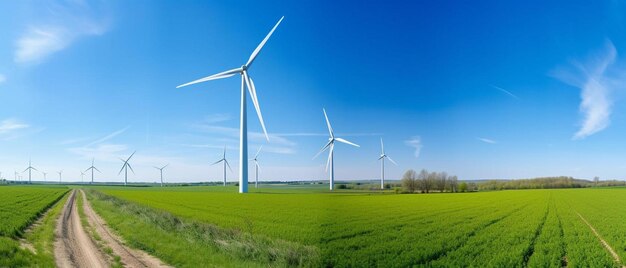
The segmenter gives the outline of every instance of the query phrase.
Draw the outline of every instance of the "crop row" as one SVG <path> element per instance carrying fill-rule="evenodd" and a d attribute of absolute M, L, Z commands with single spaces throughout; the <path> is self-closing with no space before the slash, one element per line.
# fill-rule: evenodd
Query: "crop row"
<path fill-rule="evenodd" d="M 67 190 L 66 188 L 20 187 L 10 187 L 0 187 L 0 219 L 2 219 L 0 226 L 0 236 L 6 236 L 15 237 L 20 235 L 22 231 L 47 209 L 63 196 Z"/>

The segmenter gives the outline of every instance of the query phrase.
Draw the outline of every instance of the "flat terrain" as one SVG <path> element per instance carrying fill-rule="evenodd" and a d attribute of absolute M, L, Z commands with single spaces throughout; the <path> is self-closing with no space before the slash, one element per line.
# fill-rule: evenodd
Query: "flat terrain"
<path fill-rule="evenodd" d="M 626 257 L 626 188 L 505 191 L 474 193 L 413 195 L 371 192 L 345 192 L 324 193 L 317 189 L 262 189 L 247 195 L 237 195 L 234 187 L 126 188 L 98 188 L 97 191 L 161 211 L 165 211 L 176 217 L 214 225 L 221 228 L 314 247 L 319 253 L 317 262 L 312 262 L 314 266 L 435 266 L 562 267 L 602 267 L 621 266 Z"/>
<path fill-rule="evenodd" d="M 0 266 L 50 266 L 51 261 L 58 266 L 93 267 L 157 267 L 161 266 L 188 267 L 208 266 L 225 267 L 273 267 L 296 266 L 319 267 L 377 266 L 392 267 L 423 266 L 438 267 L 461 266 L 490 267 L 622 267 L 626 257 L 626 188 L 602 188 L 505 191 L 449 194 L 396 194 L 388 192 L 346 190 L 330 193 L 320 187 L 278 187 L 254 189 L 247 195 L 236 194 L 236 187 L 89 187 L 71 190 L 62 187 L 8 186 L 0 188 L 2 226 L 0 240 Z M 46 255 L 46 242 L 55 240 L 54 254 Z M 22 240 L 34 241 L 34 247 L 19 246 Z M 49 206 L 52 212 L 43 214 Z"/>

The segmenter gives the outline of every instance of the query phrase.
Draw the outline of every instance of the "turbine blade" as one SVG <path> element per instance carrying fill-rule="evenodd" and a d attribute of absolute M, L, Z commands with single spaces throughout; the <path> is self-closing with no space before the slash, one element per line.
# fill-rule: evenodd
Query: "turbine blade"
<path fill-rule="evenodd" d="M 167 164 L 160 169 L 163 169 L 168 166 L 169 166 L 169 163 Z"/>
<path fill-rule="evenodd" d="M 356 147 L 360 147 L 360 146 L 356 144 L 341 138 L 336 138 L 337 141 L 347 144 L 352 145 Z"/>
<path fill-rule="evenodd" d="M 323 152 L 331 145 L 333 141 L 332 140 L 330 141 L 322 147 L 322 149 L 312 158 L 314 159 L 316 158 Z"/>
<path fill-rule="evenodd" d="M 381 145 L 381 154 L 384 155 L 385 153 L 384 152 L 384 148 L 383 139 L 382 138 L 380 139 Z"/>
<path fill-rule="evenodd" d="M 243 72 L 245 80 L 246 83 L 257 114 L 267 141 L 269 141 L 269 136 L 268 136 L 264 122 L 260 108 L 256 92 L 254 84 L 252 81 L 252 79 L 248 76 L 247 71 Z"/>
<path fill-rule="evenodd" d="M 207 81 L 230 77 L 242 71 L 242 67 L 238 68 L 237 68 L 226 71 L 216 74 L 199 79 L 180 85 L 175 88 L 179 88 L 199 83 Z"/>
<path fill-rule="evenodd" d="M 398 166 L 398 164 L 388 156 L 386 156 L 389 161 L 390 159 L 390 162 L 397 166 Z"/>
<path fill-rule="evenodd" d="M 161 168 L 154 166 L 153 166 L 153 168 L 161 170 L 159 169 Z"/>
<path fill-rule="evenodd" d="M 327 125 L 331 138 L 334 138 L 333 130 L 328 118 L 327 114 L 325 110 L 325 108 L 323 108 L 324 115 L 327 123 Z"/>
<path fill-rule="evenodd" d="M 260 170 L 261 169 L 259 164 L 257 164 L 259 163 L 255 161 L 255 165 L 258 170 Z"/>
<path fill-rule="evenodd" d="M 261 145 L 256 154 L 254 158 L 255 160 L 257 158 L 263 146 Z"/>
<path fill-rule="evenodd" d="M 277 23 L 268 34 L 257 47 L 253 52 L 250 57 L 246 65 L 248 67 L 250 66 L 258 55 L 261 50 L 265 44 L 271 36 L 275 30 L 282 21 L 284 18 L 284 16 L 280 18 L 280 19 Z"/>
<path fill-rule="evenodd" d="M 134 175 L 135 173 L 131 165 L 127 163 L 127 166 L 130 168 L 133 173 Z"/>
<path fill-rule="evenodd" d="M 128 158 L 126 161 L 127 162 L 131 159 L 136 152 L 135 150 Z"/>
<path fill-rule="evenodd" d="M 233 171 L 229 163 L 225 158 L 224 160 L 225 162 L 232 174 Z"/>
<path fill-rule="evenodd" d="M 94 169 L 100 173 L 102 172 L 95 167 L 93 167 Z"/>
<path fill-rule="evenodd" d="M 379 160 L 384 158 L 385 156 L 386 155 L 382 155 L 377 159 Z"/>
<path fill-rule="evenodd" d="M 118 173 L 118 175 L 120 175 L 127 163 L 125 162 L 122 167 Z"/>
<path fill-rule="evenodd" d="M 218 164 L 219 163 L 225 160 L 226 159 L 222 159 L 218 161 L 211 164 L 212 165 Z"/>

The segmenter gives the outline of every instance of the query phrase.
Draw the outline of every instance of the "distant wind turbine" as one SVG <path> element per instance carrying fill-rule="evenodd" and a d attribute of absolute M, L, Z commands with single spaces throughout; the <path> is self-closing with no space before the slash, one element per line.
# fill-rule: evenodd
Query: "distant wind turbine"
<path fill-rule="evenodd" d="M 381 160 L 381 189 L 384 189 L 385 171 L 385 158 L 386 158 L 392 163 L 397 166 L 397 163 L 391 159 L 388 155 L 385 154 L 383 140 L 381 137 L 381 154 L 378 160 Z"/>
<path fill-rule="evenodd" d="M 253 52 L 246 63 L 240 67 L 202 78 L 176 87 L 179 88 L 194 84 L 217 79 L 227 78 L 239 73 L 241 76 L 240 134 L 239 189 L 239 193 L 248 193 L 248 167 L 246 159 L 248 158 L 247 124 L 247 109 L 245 89 L 247 87 L 266 138 L 269 142 L 269 139 L 263 119 L 260 108 L 254 83 L 248 72 L 249 69 L 261 50 L 278 26 L 284 18 L 284 15 L 276 24 Z"/>
<path fill-rule="evenodd" d="M 132 168 L 129 163 L 129 161 L 136 152 L 135 150 L 126 160 L 120 158 L 120 160 L 124 163 L 122 167 L 118 173 L 118 175 L 121 174 L 122 170 L 124 170 L 125 176 L 125 180 L 124 184 L 126 187 L 127 183 L 127 171 L 129 167 L 133 173 L 134 175 L 134 171 Z"/>
<path fill-rule="evenodd" d="M 361 147 L 356 144 L 341 138 L 335 137 L 332 127 L 330 123 L 327 115 L 325 109 L 323 109 L 324 114 L 329 132 L 330 136 L 328 140 L 329 140 L 323 148 L 314 157 L 314 159 L 327 149 L 329 149 L 329 154 L 326 166 L 326 171 L 328 171 L 330 166 L 329 178 L 330 182 L 330 190 L 332 191 L 334 188 L 334 147 L 335 141 L 351 145 L 357 147 Z"/>
<path fill-rule="evenodd" d="M 62 181 L 62 176 L 63 170 L 61 170 L 57 172 L 59 175 L 59 185 Z"/>
<path fill-rule="evenodd" d="M 18 181 L 18 177 L 19 173 L 18 172 L 14 170 L 14 175 L 15 179 L 14 177 L 15 181 Z"/>
<path fill-rule="evenodd" d="M 159 170 L 160 172 L 161 187 L 163 187 L 163 169 L 169 165 L 170 164 L 166 164 L 166 165 L 160 168 L 155 166 L 154 167 L 154 168 Z"/>
<path fill-rule="evenodd" d="M 224 147 L 223 155 L 221 159 L 213 163 L 212 165 L 215 165 L 221 162 L 223 162 L 223 186 L 226 186 L 226 166 L 228 166 L 228 167 L 232 173 L 232 170 L 227 160 L 226 161 L 225 153 L 225 149 Z"/>
<path fill-rule="evenodd" d="M 46 177 L 48 173 L 46 172 L 42 172 L 44 179 L 44 181 L 47 181 Z"/>
<path fill-rule="evenodd" d="M 82 171 L 80 171 L 81 177 L 81 183 L 85 182 L 84 181 L 84 179 L 85 173 Z"/>
<path fill-rule="evenodd" d="M 32 183 L 31 180 L 31 174 L 32 170 L 39 171 L 36 168 L 32 167 L 31 161 L 29 159 L 29 166 L 22 172 L 24 172 L 28 171 L 29 175 L 29 184 Z"/>
<path fill-rule="evenodd" d="M 258 188 L 258 173 L 260 166 L 259 168 L 258 160 L 258 156 L 262 148 L 262 145 L 258 150 L 253 159 L 250 159 L 250 161 L 253 161 L 255 166 L 255 188 Z"/>
<path fill-rule="evenodd" d="M 93 158 L 92 161 L 92 165 L 87 169 L 84 171 L 86 172 L 90 170 L 91 170 L 91 180 L 90 184 L 93 184 L 94 180 L 94 170 L 99 172 L 100 173 L 101 173 L 94 165 L 95 158 Z"/>

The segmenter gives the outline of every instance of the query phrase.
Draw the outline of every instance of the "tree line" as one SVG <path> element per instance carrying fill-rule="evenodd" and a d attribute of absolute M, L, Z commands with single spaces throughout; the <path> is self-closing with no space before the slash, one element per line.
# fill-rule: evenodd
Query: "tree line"
<path fill-rule="evenodd" d="M 419 192 L 423 193 L 438 192 L 452 192 L 467 191 L 467 183 L 458 184 L 458 176 L 451 176 L 444 172 L 429 172 L 423 168 L 418 174 L 415 170 L 410 169 L 405 172 L 401 180 L 402 188 L 404 192 L 411 193 Z"/>

